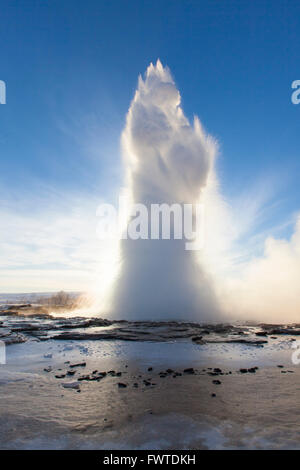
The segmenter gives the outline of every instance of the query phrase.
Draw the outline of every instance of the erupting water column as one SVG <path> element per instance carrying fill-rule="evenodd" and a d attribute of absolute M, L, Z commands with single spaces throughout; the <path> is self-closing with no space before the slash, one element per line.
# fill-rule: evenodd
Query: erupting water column
<path fill-rule="evenodd" d="M 201 201 L 201 193 L 213 168 L 216 151 L 216 146 L 212 138 L 205 134 L 196 116 L 192 127 L 184 115 L 180 105 L 180 96 L 169 71 L 158 61 L 156 65 L 151 64 L 147 70 L 145 80 L 140 77 L 138 87 L 128 113 L 126 125 L 122 135 L 122 145 L 126 174 L 126 186 L 134 202 L 143 204 L 149 209 L 151 204 L 194 204 Z M 128 239 L 120 241 L 121 267 L 114 286 L 111 316 L 131 320 L 208 320 L 217 319 L 219 314 L 218 305 L 211 281 L 198 261 L 195 252 L 185 250 L 185 240 L 135 240 Z"/>

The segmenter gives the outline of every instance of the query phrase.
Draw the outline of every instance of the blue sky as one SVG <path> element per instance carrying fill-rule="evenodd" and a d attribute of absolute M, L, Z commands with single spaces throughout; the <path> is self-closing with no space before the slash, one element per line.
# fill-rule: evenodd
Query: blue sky
<path fill-rule="evenodd" d="M 182 96 L 183 109 L 190 119 L 197 113 L 208 132 L 219 140 L 220 152 L 217 167 L 223 195 L 230 200 L 258 198 L 260 205 L 270 207 L 257 230 L 274 231 L 277 236 L 289 236 L 293 228 L 293 216 L 300 209 L 298 176 L 300 168 L 299 147 L 300 107 L 291 103 L 291 82 L 300 78 L 299 60 L 300 4 L 297 0 L 208 1 L 170 0 L 133 1 L 75 0 L 4 0 L 2 4 L 0 33 L 1 47 L 0 79 L 7 83 L 7 104 L 0 106 L 0 193 L 2 204 L 2 228 L 4 236 L 1 253 L 0 291 L 47 290 L 47 281 L 39 285 L 40 272 L 56 278 L 57 273 L 74 269 L 89 271 L 92 267 L 80 265 L 85 249 L 77 256 L 77 267 L 68 261 L 68 240 L 64 239 L 62 256 L 55 260 L 55 252 L 31 259 L 29 254 L 38 253 L 29 220 L 56 223 L 58 213 L 73 213 L 91 203 L 85 214 L 92 213 L 93 201 L 114 200 L 122 181 L 119 146 L 119 139 L 125 120 L 125 116 L 136 86 L 138 75 L 144 72 L 150 62 L 159 59 L 169 66 Z M 67 280 L 66 288 L 78 288 L 78 283 Z M 50 227 L 43 239 L 53 236 Z M 30 276 L 36 280 L 30 286 Z"/>

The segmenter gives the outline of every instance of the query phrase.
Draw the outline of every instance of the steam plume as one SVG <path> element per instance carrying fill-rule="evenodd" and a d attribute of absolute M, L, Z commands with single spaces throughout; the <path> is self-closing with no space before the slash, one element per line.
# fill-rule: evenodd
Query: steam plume
<path fill-rule="evenodd" d="M 290 240 L 268 237 L 265 243 L 265 247 L 263 256 L 251 259 L 241 270 L 238 277 L 230 278 L 223 283 L 223 299 L 227 310 L 237 318 L 244 318 L 263 322 L 296 323 L 300 321 L 300 287 L 299 283 L 300 275 L 300 216 L 298 216 L 296 227 Z"/>

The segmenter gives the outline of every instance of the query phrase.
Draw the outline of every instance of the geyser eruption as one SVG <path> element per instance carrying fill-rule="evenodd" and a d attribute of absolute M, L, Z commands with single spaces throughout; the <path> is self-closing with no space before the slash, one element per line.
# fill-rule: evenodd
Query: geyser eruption
<path fill-rule="evenodd" d="M 128 217 L 121 217 L 124 227 L 130 227 L 133 220 L 138 237 L 110 240 L 104 251 L 109 262 L 104 263 L 96 283 L 96 293 L 92 299 L 89 314 L 101 312 L 111 318 L 134 320 L 160 320 L 215 321 L 225 317 L 228 321 L 241 320 L 252 320 L 260 322 L 299 322 L 300 230 L 300 214 L 293 234 L 290 240 L 268 237 L 265 242 L 264 255 L 253 257 L 253 243 L 256 248 L 256 240 L 264 235 L 256 230 L 256 215 L 265 210 L 264 201 L 256 200 L 251 192 L 228 204 L 219 191 L 214 165 L 217 147 L 213 139 L 204 132 L 196 116 L 192 126 L 180 108 L 180 96 L 169 71 L 158 61 L 155 66 L 151 64 L 147 70 L 145 79 L 139 78 L 138 88 L 129 109 L 121 141 L 126 175 L 125 187 L 121 193 L 127 195 L 128 204 L 125 211 Z M 199 251 L 186 251 L 186 239 L 148 239 L 141 228 L 142 220 L 132 209 L 137 203 L 151 215 L 151 205 L 194 205 L 202 202 L 205 208 L 204 227 L 205 232 L 204 245 Z M 147 222 L 147 233 L 149 238 L 154 224 L 151 218 Z M 175 234 L 175 215 L 170 227 Z"/>
<path fill-rule="evenodd" d="M 150 209 L 151 204 L 196 204 L 201 202 L 202 194 L 213 171 L 216 149 L 216 145 L 212 138 L 205 134 L 197 117 L 191 125 L 180 107 L 180 96 L 169 71 L 158 61 L 156 65 L 152 64 L 148 67 L 144 81 L 140 76 L 138 87 L 128 113 L 125 128 L 122 135 L 122 145 L 126 174 L 126 188 L 132 202 L 141 204 Z M 129 238 L 120 241 L 120 271 L 114 285 L 111 308 L 111 317 L 135 320 L 216 320 L 219 316 L 219 307 L 211 280 L 197 259 L 196 252 L 185 250 L 185 239 L 143 239 L 133 240 Z"/>

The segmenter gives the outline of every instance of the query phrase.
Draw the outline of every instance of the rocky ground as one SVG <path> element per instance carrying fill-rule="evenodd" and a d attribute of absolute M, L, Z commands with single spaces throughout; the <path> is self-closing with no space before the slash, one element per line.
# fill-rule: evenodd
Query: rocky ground
<path fill-rule="evenodd" d="M 255 346 L 264 346 L 271 339 L 277 339 L 277 335 L 287 335 L 295 337 L 300 335 L 300 324 L 290 325 L 262 324 L 205 324 L 178 322 L 144 322 L 110 321 L 106 319 L 96 318 L 53 316 L 44 312 L 42 308 L 26 305 L 12 305 L 8 307 L 0 307 L 0 339 L 8 345 L 33 340 L 41 341 L 50 340 L 98 340 L 147 341 L 154 341 L 158 342 L 174 340 L 190 340 L 198 344 L 223 343 L 232 343 L 247 344 Z"/>
<path fill-rule="evenodd" d="M 205 324 L 170 322 L 114 322 L 97 318 L 69 318 L 44 314 L 28 305 L 12 305 L 1 308 L 0 316 L 0 339 L 6 343 L 7 365 L 0 365 L 0 448 L 147 448 L 151 449 L 194 448 L 299 448 L 298 439 L 300 429 L 299 398 L 299 367 L 291 362 L 292 346 L 300 334 L 300 325 L 230 324 Z"/>

